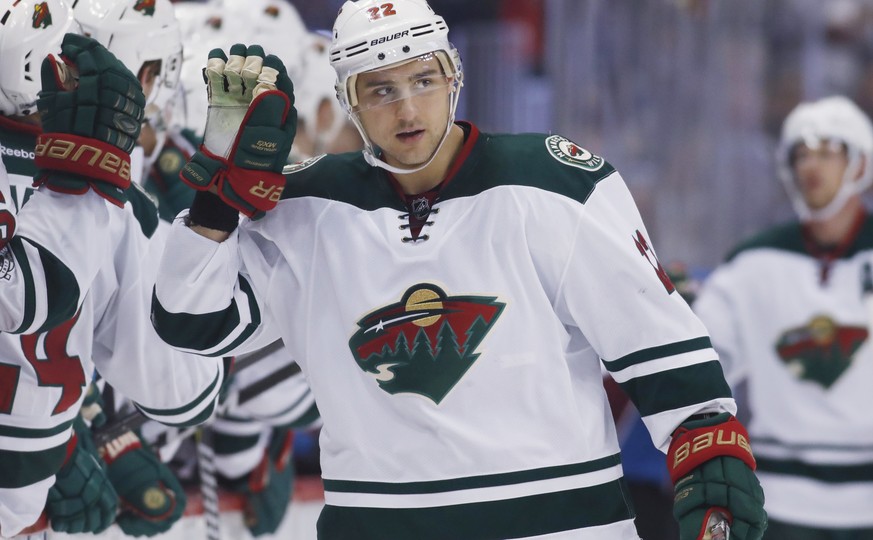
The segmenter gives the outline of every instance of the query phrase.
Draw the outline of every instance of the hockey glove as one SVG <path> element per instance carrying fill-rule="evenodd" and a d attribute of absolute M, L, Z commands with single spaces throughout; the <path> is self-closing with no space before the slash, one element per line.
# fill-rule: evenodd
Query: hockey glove
<path fill-rule="evenodd" d="M 70 440 L 74 447 L 72 453 L 56 476 L 55 484 L 49 490 L 46 505 L 46 512 L 53 530 L 70 534 L 83 533 L 100 533 L 109 527 L 115 519 L 118 503 L 118 498 L 97 455 L 88 428 L 79 416 L 74 423 L 74 440 Z"/>
<path fill-rule="evenodd" d="M 265 56 L 261 46 L 236 44 L 230 50 L 229 60 L 220 49 L 212 49 L 204 71 L 210 104 L 203 144 L 179 174 L 182 180 L 195 189 L 203 191 L 214 189 L 222 201 L 250 218 L 257 219 L 276 206 L 284 188 L 285 180 L 281 172 L 286 163 L 296 131 L 297 113 L 294 107 L 293 85 L 281 61 L 274 55 Z"/>
<path fill-rule="evenodd" d="M 121 510 L 116 521 L 125 534 L 132 536 L 151 536 L 165 532 L 182 516 L 187 501 L 184 491 L 174 475 L 133 431 L 129 431 L 100 448 L 100 453 L 108 466 L 108 475 L 121 500 Z"/>
<path fill-rule="evenodd" d="M 35 178 L 34 186 L 46 185 L 52 190 L 73 194 L 82 194 L 91 189 L 115 205 L 122 206 L 126 200 L 125 192 L 131 181 L 130 154 L 139 135 L 144 113 L 145 100 L 139 80 L 114 56 L 94 39 L 74 34 L 66 34 L 62 43 L 60 61 L 53 56 L 43 59 L 41 72 L 42 90 L 36 105 L 42 117 L 43 133 L 38 136 L 35 162 L 39 170 Z"/>
<path fill-rule="evenodd" d="M 731 538 L 735 540 L 760 540 L 766 527 L 767 517 L 764 508 L 764 493 L 754 472 L 756 466 L 745 428 L 737 419 L 726 412 L 713 417 L 685 422 L 675 431 L 667 454 L 670 476 L 675 487 L 674 516 L 679 524 L 681 540 L 700 540 L 705 533 L 704 525 L 713 511 L 722 511 L 731 522 Z"/>
<path fill-rule="evenodd" d="M 222 487 L 245 494 L 244 519 L 245 525 L 253 536 L 274 533 L 279 527 L 285 515 L 292 497 L 294 481 L 294 469 L 292 461 L 293 431 L 287 428 L 273 428 L 270 441 L 259 464 L 247 475 L 237 480 L 222 482 Z M 223 444 L 233 444 L 229 435 L 216 436 L 216 451 L 219 452 L 219 446 Z"/>

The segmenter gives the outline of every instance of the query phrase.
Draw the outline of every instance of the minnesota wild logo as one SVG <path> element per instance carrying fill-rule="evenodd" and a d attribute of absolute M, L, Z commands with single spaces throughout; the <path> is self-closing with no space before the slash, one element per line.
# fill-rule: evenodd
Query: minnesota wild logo
<path fill-rule="evenodd" d="M 373 376 L 381 389 L 391 394 L 414 393 L 424 396 L 439 404 L 479 357 L 476 349 L 502 313 L 505 304 L 496 301 L 496 297 L 468 296 L 449 296 L 440 288 L 432 284 L 424 283 L 409 288 L 399 302 L 374 311 L 358 321 L 358 329 L 349 342 L 350 349 L 360 368 Z"/>
<path fill-rule="evenodd" d="M 868 338 L 868 328 L 855 326 L 840 326 L 828 316 L 817 316 L 805 325 L 788 331 L 783 334 L 776 345 L 777 353 L 792 373 L 802 379 L 815 382 L 828 389 L 851 364 L 853 355 Z"/>
<path fill-rule="evenodd" d="M 32 18 L 32 27 L 36 29 L 41 28 L 46 28 L 52 24 L 52 17 L 47 2 L 43 2 L 34 5 L 34 12 Z"/>
<path fill-rule="evenodd" d="M 156 0 L 137 0 L 133 8 L 134 10 L 142 13 L 147 16 L 153 16 L 156 8 Z"/>

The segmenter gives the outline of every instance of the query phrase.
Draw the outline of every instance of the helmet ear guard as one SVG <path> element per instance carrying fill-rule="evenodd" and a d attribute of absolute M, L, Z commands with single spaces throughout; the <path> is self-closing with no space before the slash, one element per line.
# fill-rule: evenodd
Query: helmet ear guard
<path fill-rule="evenodd" d="M 816 221 L 825 220 L 837 214 L 851 197 L 861 193 L 873 184 L 873 126 L 865 113 L 850 100 L 842 96 L 831 96 L 817 101 L 802 103 L 793 110 L 784 121 L 776 158 L 780 178 L 790 198 L 795 211 L 802 221 Z M 834 141 L 846 146 L 848 163 L 838 192 L 826 206 L 816 209 L 809 207 L 797 186 L 792 159 L 793 150 L 800 143 L 814 148 L 823 143 L 833 143 Z"/>
<path fill-rule="evenodd" d="M 74 20 L 72 8 L 62 0 L 0 0 L 0 56 L 2 63 L 0 74 L 0 114 L 11 116 L 26 116 L 36 112 L 36 99 L 41 87 L 40 69 L 43 59 L 51 54 L 59 54 L 64 33 L 80 33 L 79 25 Z"/>
<path fill-rule="evenodd" d="M 435 14 L 425 0 L 396 0 L 389 5 L 379 0 L 348 0 L 342 5 L 333 28 L 333 39 L 329 52 L 330 63 L 337 73 L 336 91 L 338 100 L 360 133 L 365 143 L 364 155 L 368 163 L 396 173 L 410 173 L 423 169 L 434 159 L 452 127 L 463 80 L 462 62 L 457 50 L 448 40 L 448 28 L 443 18 Z M 445 76 L 451 80 L 452 87 L 446 130 L 439 144 L 430 159 L 422 165 L 412 169 L 392 167 L 377 157 L 377 151 L 365 131 L 356 113 L 358 98 L 355 87 L 357 76 L 365 72 L 391 67 L 416 59 L 427 54 L 433 54 L 439 61 Z"/>

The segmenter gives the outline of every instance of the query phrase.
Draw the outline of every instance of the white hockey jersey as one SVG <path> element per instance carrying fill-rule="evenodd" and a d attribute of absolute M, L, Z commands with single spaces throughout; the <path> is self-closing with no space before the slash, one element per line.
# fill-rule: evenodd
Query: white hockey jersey
<path fill-rule="evenodd" d="M 123 210 L 92 193 L 74 197 L 31 187 L 33 171 L 32 147 L 36 133 L 16 133 L 2 129 L 3 161 L 7 162 L 12 198 L 18 211 L 16 236 L 0 255 L 0 473 L 0 533 L 11 536 L 38 519 L 54 474 L 63 463 L 72 425 L 95 369 L 152 419 L 175 425 L 188 425 L 204 421 L 212 411 L 224 376 L 221 359 L 207 359 L 173 350 L 158 338 L 148 320 L 151 291 L 163 242 L 154 205 L 134 187 Z M 9 128 L 7 119 L 0 128 Z"/>
<path fill-rule="evenodd" d="M 153 321 L 163 339 L 182 349 L 216 355 L 256 348 L 280 336 L 306 376 L 324 422 L 320 442 L 326 504 L 319 521 L 319 538 L 415 539 L 557 537 L 605 540 L 636 538 L 613 424 L 601 380 L 600 359 L 635 401 L 657 445 L 665 450 L 673 430 L 692 413 L 736 410 L 704 327 L 672 287 L 656 258 L 640 216 L 620 175 L 609 164 L 560 136 L 482 134 L 467 124 L 468 140 L 432 208 L 424 197 L 411 202 L 413 216 L 424 229 L 416 242 L 410 234 L 410 211 L 384 170 L 368 166 L 360 153 L 316 158 L 286 171 L 287 185 L 278 206 L 260 221 L 246 222 L 224 243 L 215 243 L 177 222 L 168 241 L 156 285 Z"/>
<path fill-rule="evenodd" d="M 845 528 L 873 526 L 873 394 L 869 391 L 873 375 L 873 348 L 869 334 L 873 320 L 873 219 L 866 217 L 853 242 L 835 259 L 824 264 L 810 252 L 798 223 L 772 229 L 744 243 L 709 277 L 693 307 L 709 329 L 731 385 L 748 380 L 748 400 L 752 416 L 748 428 L 758 463 L 758 475 L 765 492 L 767 513 L 774 519 L 806 526 Z"/>

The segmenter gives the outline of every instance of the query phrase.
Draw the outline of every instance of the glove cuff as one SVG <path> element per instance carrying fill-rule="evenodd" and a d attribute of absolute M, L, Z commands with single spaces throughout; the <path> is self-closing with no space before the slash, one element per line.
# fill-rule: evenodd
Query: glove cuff
<path fill-rule="evenodd" d="M 674 484 L 689 472 L 707 461 L 719 456 L 734 457 L 744 462 L 751 470 L 755 470 L 756 465 L 749 441 L 749 437 L 743 425 L 734 417 L 725 413 L 713 418 L 711 422 L 689 422 L 682 425 L 673 433 L 673 438 L 667 453 L 670 478 Z"/>
<path fill-rule="evenodd" d="M 55 133 L 43 133 L 38 136 L 35 151 L 35 165 L 40 169 L 60 171 L 91 179 L 105 182 L 122 190 L 130 187 L 131 175 L 130 155 L 112 145 L 93 138 L 79 136 L 68 133 Z"/>

